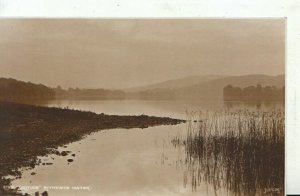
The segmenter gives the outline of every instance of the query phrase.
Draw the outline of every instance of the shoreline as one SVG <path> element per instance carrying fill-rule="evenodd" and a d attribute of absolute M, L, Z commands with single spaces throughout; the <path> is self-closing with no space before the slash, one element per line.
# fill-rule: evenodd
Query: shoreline
<path fill-rule="evenodd" d="M 39 164 L 37 156 L 44 156 L 48 154 L 57 154 L 63 156 L 56 148 L 81 139 L 85 136 L 93 132 L 106 129 L 123 128 L 127 129 L 134 128 L 144 128 L 161 125 L 174 125 L 185 122 L 185 120 L 174 119 L 166 117 L 158 117 L 142 115 L 138 116 L 123 116 L 99 114 L 83 111 L 50 107 L 37 106 L 8 102 L 0 102 L 0 195 L 9 194 L 14 194 L 12 190 L 8 190 L 4 187 L 10 185 L 11 180 L 3 177 L 10 175 L 20 179 L 21 173 L 19 168 L 28 167 L 33 168 Z"/>

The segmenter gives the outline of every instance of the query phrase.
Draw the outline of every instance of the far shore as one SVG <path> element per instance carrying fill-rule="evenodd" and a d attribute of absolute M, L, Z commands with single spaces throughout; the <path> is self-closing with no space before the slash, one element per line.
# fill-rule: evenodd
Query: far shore
<path fill-rule="evenodd" d="M 166 117 L 158 117 L 142 115 L 138 116 L 123 116 L 100 114 L 89 112 L 75 110 L 35 106 L 9 102 L 0 102 L 0 195 L 13 194 L 13 190 L 4 188 L 12 182 L 8 179 L 4 179 L 5 176 L 10 175 L 17 177 L 21 176 L 20 168 L 25 167 L 29 167 L 34 168 L 39 162 L 36 156 L 44 156 L 48 154 L 56 154 L 64 156 L 65 151 L 60 152 L 56 149 L 71 142 L 80 140 L 84 136 L 93 132 L 106 129 L 123 128 L 146 128 L 151 126 L 164 125 L 174 125 L 185 122 L 184 120 L 174 119 Z"/>

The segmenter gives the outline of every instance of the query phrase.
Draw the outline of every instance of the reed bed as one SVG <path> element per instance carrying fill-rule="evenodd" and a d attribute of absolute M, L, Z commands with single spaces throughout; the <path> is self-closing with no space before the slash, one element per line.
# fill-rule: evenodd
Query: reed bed
<path fill-rule="evenodd" d="M 186 185 L 188 182 L 192 184 L 192 188 L 195 192 L 198 186 L 204 182 L 213 185 L 216 196 L 219 190 L 223 190 L 222 194 L 235 195 L 282 195 L 284 191 L 284 127 L 285 123 L 283 110 L 261 111 L 244 110 L 222 110 L 211 112 L 208 111 L 188 112 L 187 134 L 186 138 L 174 138 L 172 142 L 175 146 L 184 144 L 187 156 L 186 159 L 187 170 L 184 181 Z"/>

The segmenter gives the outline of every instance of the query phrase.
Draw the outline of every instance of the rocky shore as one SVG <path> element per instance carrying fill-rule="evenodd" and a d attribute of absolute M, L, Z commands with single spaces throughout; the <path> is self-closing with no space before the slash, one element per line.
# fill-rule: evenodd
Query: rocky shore
<path fill-rule="evenodd" d="M 84 136 L 93 132 L 105 129 L 122 128 L 146 128 L 150 126 L 163 125 L 173 125 L 185 122 L 181 120 L 162 117 L 156 117 L 143 115 L 137 116 L 123 116 L 99 114 L 75 110 L 35 106 L 8 102 L 0 102 L 0 195 L 18 195 L 11 190 L 6 188 L 10 183 L 10 180 L 4 177 L 10 175 L 17 177 L 21 176 L 20 168 L 27 167 L 33 168 L 38 164 L 40 164 L 36 157 L 54 153 L 57 154 L 62 153 L 57 151 L 57 147 L 62 146 L 71 142 L 80 140 Z"/>

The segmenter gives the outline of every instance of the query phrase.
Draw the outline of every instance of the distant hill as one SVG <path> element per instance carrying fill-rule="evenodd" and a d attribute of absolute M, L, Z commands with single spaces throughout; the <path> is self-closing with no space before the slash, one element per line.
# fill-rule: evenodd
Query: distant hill
<path fill-rule="evenodd" d="M 272 86 L 281 87 L 285 85 L 285 75 L 281 74 L 282 75 L 272 76 L 260 74 L 253 74 L 253 75 L 233 76 L 227 77 L 220 79 L 214 80 L 213 83 L 224 84 L 229 84 L 240 87 L 246 87 L 252 85 L 260 84 L 264 86 Z"/>
<path fill-rule="evenodd" d="M 232 76 L 213 75 L 201 76 L 192 76 L 174 80 L 170 80 L 146 86 L 122 90 L 98 89 L 83 89 L 75 88 L 77 89 L 70 88 L 66 90 L 59 87 L 55 88 L 50 88 L 41 84 L 32 84 L 34 83 L 20 81 L 13 79 L 0 78 L 0 100 L 5 100 L 19 102 L 25 102 L 22 100 L 35 99 L 33 100 L 66 99 L 99 100 L 122 99 L 162 99 L 166 100 L 181 99 L 223 99 L 223 88 L 228 85 L 243 88 L 250 86 L 255 86 L 259 84 L 264 87 L 273 86 L 280 88 L 285 85 L 285 76 L 283 75 L 274 76 L 255 74 L 256 75 Z"/>
<path fill-rule="evenodd" d="M 256 74 L 256 75 L 235 76 L 231 76 L 219 78 L 211 80 L 188 86 L 171 89 L 167 88 L 160 88 L 141 91 L 139 92 L 131 93 L 131 97 L 142 99 L 199 99 L 203 98 L 207 99 L 222 99 L 223 95 L 223 88 L 228 85 L 232 85 L 238 87 L 244 88 L 245 87 L 259 84 L 263 86 L 270 86 L 283 87 L 285 84 L 285 75 L 272 76 Z"/>
<path fill-rule="evenodd" d="M 52 89 L 41 84 L 34 84 L 30 82 L 24 82 L 9 78 L 10 79 L 4 78 L 0 78 L 0 100 L 8 101 L 23 102 L 26 100 L 35 100 L 52 99 L 55 97 L 55 93 Z"/>
<path fill-rule="evenodd" d="M 149 85 L 124 89 L 124 91 L 129 92 L 135 92 L 151 90 L 158 89 L 172 89 L 190 86 L 209 81 L 226 77 L 228 76 L 222 75 L 196 75 L 194 76 L 190 76 L 182 78 L 169 80 L 153 84 Z"/>

